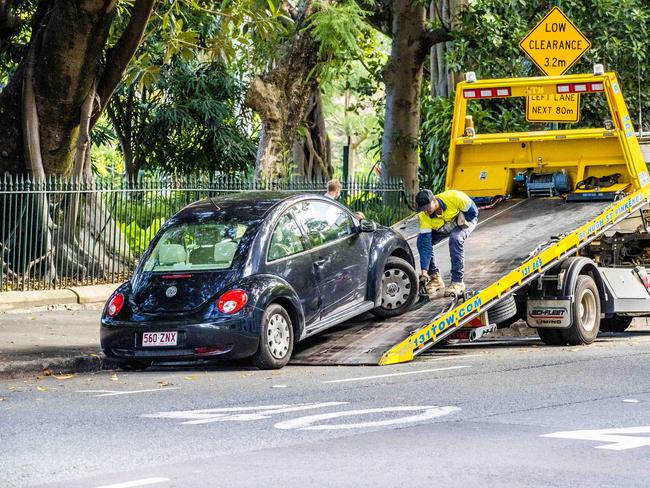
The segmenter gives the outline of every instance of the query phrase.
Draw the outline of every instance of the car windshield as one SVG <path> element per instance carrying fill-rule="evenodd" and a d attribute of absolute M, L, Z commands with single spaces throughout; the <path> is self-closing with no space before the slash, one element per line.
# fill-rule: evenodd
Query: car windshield
<path fill-rule="evenodd" d="M 231 222 L 211 222 L 181 223 L 168 228 L 157 242 L 142 269 L 147 272 L 155 271 L 180 271 L 217 270 L 230 268 L 242 237 L 251 223 L 245 223 Z"/>

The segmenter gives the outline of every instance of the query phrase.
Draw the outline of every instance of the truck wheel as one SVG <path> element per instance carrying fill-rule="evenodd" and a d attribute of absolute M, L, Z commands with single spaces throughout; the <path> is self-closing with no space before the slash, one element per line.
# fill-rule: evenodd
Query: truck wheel
<path fill-rule="evenodd" d="M 293 347 L 294 337 L 293 329 L 291 319 L 286 310 L 280 304 L 272 304 L 266 308 L 262 318 L 260 342 L 258 350 L 252 358 L 253 364 L 260 369 L 279 369 L 287 364 L 291 356 Z"/>
<path fill-rule="evenodd" d="M 540 338 L 546 345 L 557 346 L 562 346 L 567 344 L 567 340 L 563 336 L 561 329 L 555 329 L 537 328 L 537 332 Z"/>
<path fill-rule="evenodd" d="M 489 323 L 494 323 L 500 328 L 508 327 L 518 319 L 517 306 L 514 295 L 509 295 L 495 306 L 488 310 L 487 314 Z"/>
<path fill-rule="evenodd" d="M 407 311 L 416 299 L 418 295 L 418 279 L 415 271 L 411 265 L 406 261 L 397 257 L 389 257 L 384 268 L 381 285 L 381 305 L 370 311 L 376 316 L 382 318 L 387 318 L 399 315 Z"/>
<path fill-rule="evenodd" d="M 610 318 L 601 319 L 600 324 L 600 332 L 612 332 L 621 333 L 625 331 L 630 326 L 632 322 L 634 317 L 628 316 L 615 315 Z"/>
<path fill-rule="evenodd" d="M 576 345 L 591 344 L 596 338 L 599 330 L 600 316 L 600 300 L 598 290 L 593 278 L 587 275 L 580 275 L 577 279 L 574 294 L 574 300 L 571 311 L 572 325 L 567 329 L 560 329 L 563 336 L 570 345 Z"/>

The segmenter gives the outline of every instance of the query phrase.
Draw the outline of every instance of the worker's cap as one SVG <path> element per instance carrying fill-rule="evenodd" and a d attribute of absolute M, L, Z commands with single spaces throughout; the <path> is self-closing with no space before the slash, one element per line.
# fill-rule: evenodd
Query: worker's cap
<path fill-rule="evenodd" d="M 430 203 L 434 200 L 434 193 L 430 190 L 426 189 L 420 191 L 416 194 L 415 201 L 418 212 L 422 211 L 428 207 Z"/>

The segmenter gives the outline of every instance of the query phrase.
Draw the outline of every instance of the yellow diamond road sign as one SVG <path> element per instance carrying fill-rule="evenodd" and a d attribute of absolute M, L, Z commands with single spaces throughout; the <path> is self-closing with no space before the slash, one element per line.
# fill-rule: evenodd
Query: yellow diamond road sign
<path fill-rule="evenodd" d="M 563 74 L 591 47 L 591 43 L 558 7 L 554 7 L 527 35 L 520 43 L 520 47 L 545 74 L 550 76 Z"/>

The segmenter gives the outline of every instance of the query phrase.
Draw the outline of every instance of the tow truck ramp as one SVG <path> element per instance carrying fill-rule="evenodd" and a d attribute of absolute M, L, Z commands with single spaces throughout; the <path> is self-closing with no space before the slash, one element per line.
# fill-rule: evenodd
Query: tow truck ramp
<path fill-rule="evenodd" d="M 457 86 L 446 182 L 446 188 L 461 190 L 479 201 L 517 193 L 528 198 L 506 200 L 496 207 L 481 212 L 478 225 L 465 244 L 465 281 L 468 290 L 476 290 L 475 294 L 453 302 L 449 297 L 433 300 L 391 320 L 364 319 L 335 328 L 297 345 L 291 362 L 311 364 L 390 364 L 408 361 L 477 317 L 567 257 L 577 254 L 580 249 L 635 212 L 648 205 L 650 194 L 650 177 L 615 73 L 502 79 L 461 82 Z M 554 96 L 565 93 L 579 93 L 582 97 L 603 96 L 608 109 L 602 126 L 491 134 L 483 134 L 480 127 L 469 126 L 468 105 L 488 99 L 493 103 L 513 97 Z M 435 250 L 444 277 L 448 275 L 449 254 L 446 243 L 441 243 Z M 417 234 L 411 227 L 417 224 L 413 221 L 407 225 L 407 237 Z M 611 315 L 618 311 L 610 308 L 607 313 Z"/>
<path fill-rule="evenodd" d="M 631 213 L 648 204 L 640 193 L 613 204 L 609 202 L 567 202 L 559 198 L 543 198 L 506 201 L 499 206 L 481 212 L 478 225 L 465 244 L 465 281 L 468 290 L 478 290 L 477 294 L 448 311 L 452 302 L 452 298 L 442 298 L 430 301 L 392 320 L 382 320 L 364 316 L 355 323 L 347 323 L 310 339 L 299 345 L 292 358 L 293 364 L 332 365 L 366 365 L 389 364 L 410 360 L 496 303 L 505 294 L 514 292 L 560 259 L 570 255 Z M 446 241 L 435 248 L 443 276 L 448 275 L 449 252 Z M 406 238 L 418 231 L 414 220 L 406 223 Z"/>

